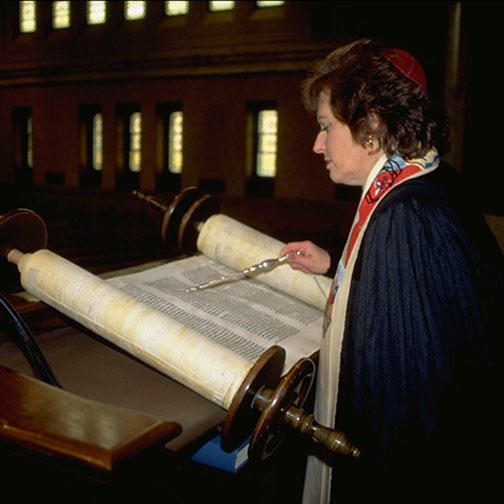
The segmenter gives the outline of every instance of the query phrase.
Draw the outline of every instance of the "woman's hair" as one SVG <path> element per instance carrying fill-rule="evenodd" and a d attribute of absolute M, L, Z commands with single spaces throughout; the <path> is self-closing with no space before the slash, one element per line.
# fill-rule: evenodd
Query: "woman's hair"
<path fill-rule="evenodd" d="M 397 152 L 405 158 L 422 157 L 431 147 L 436 147 L 441 155 L 449 151 L 449 130 L 447 121 L 443 118 L 438 120 L 425 90 L 394 66 L 381 52 L 386 46 L 371 39 L 361 39 L 336 49 L 315 66 L 310 77 L 303 82 L 302 90 L 303 102 L 309 111 L 316 113 L 320 92 L 329 92 L 332 111 L 335 117 L 348 125 L 355 140 L 364 146 L 371 134 L 378 141 L 387 156 Z"/>

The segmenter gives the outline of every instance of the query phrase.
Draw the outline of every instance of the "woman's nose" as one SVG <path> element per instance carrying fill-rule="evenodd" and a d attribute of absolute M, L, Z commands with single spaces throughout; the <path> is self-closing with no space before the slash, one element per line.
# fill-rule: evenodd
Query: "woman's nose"
<path fill-rule="evenodd" d="M 324 152 L 325 144 L 323 140 L 323 134 L 324 132 L 320 131 L 322 132 L 319 132 L 315 140 L 313 147 L 313 151 L 317 154 L 321 154 Z"/>

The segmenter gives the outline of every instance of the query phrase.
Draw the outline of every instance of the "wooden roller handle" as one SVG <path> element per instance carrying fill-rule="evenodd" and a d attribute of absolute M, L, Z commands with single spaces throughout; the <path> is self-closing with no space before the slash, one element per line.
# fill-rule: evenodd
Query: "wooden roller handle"
<path fill-rule="evenodd" d="M 314 420 L 314 416 L 297 407 L 291 407 L 285 412 L 284 422 L 303 434 L 309 435 L 320 442 L 332 452 L 346 455 L 350 455 L 356 458 L 360 456 L 360 451 L 350 440 L 345 434 L 340 431 L 323 426 L 319 424 Z"/>
<path fill-rule="evenodd" d="M 313 382 L 315 367 L 314 363 L 309 359 L 300 359 L 280 381 L 275 390 L 263 387 L 256 393 L 252 406 L 262 412 L 261 416 L 256 426 L 250 445 L 250 456 L 259 459 L 265 459 L 280 441 L 281 424 L 288 426 L 304 435 L 308 435 L 320 443 L 331 452 L 354 457 L 360 457 L 360 451 L 345 434 L 337 430 L 320 425 L 314 420 L 314 416 L 305 412 L 302 407 Z"/>
<path fill-rule="evenodd" d="M 16 249 L 12 249 L 7 252 L 6 257 L 7 261 L 14 264 L 18 264 L 23 256 L 24 254 L 18 250 Z"/>

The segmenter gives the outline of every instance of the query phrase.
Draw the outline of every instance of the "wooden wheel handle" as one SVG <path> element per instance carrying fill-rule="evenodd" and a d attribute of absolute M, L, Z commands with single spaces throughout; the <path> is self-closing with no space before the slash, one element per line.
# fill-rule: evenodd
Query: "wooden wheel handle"
<path fill-rule="evenodd" d="M 182 221 L 186 213 L 196 201 L 200 199 L 203 195 L 201 191 L 195 187 L 188 187 L 179 193 L 170 204 L 164 214 L 161 229 L 161 236 L 164 243 L 175 243 L 177 240 L 177 236 Z"/>
<path fill-rule="evenodd" d="M 285 359 L 285 350 L 278 346 L 273 346 L 264 352 L 253 366 L 242 383 L 240 387 L 234 396 L 222 426 L 222 448 L 226 451 L 231 451 L 242 443 L 252 431 L 259 415 L 259 412 L 253 408 L 254 401 L 260 389 L 264 387 L 271 388 L 277 384 L 283 368 Z"/>
<path fill-rule="evenodd" d="M 231 451 L 241 444 L 253 431 L 248 453 L 251 462 L 259 462 L 266 459 L 277 449 L 285 434 L 285 427 L 289 426 L 300 433 L 309 436 L 326 447 L 329 451 L 355 457 L 360 457 L 360 451 L 345 434 L 337 430 L 322 426 L 315 421 L 313 415 L 307 414 L 302 408 L 313 382 L 315 371 L 315 364 L 309 359 L 300 359 L 282 379 L 278 382 L 284 361 L 284 350 L 280 347 L 270 347 L 253 366 L 233 399 L 222 428 L 222 448 L 226 451 Z M 279 384 L 274 390 L 275 383 Z"/>
<path fill-rule="evenodd" d="M 254 407 L 262 411 L 253 433 L 248 456 L 255 461 L 260 461 L 265 459 L 275 452 L 285 436 L 286 430 L 283 428 L 285 413 L 293 407 L 302 407 L 311 388 L 315 373 L 315 365 L 310 359 L 300 359 L 280 381 L 276 389 L 272 391 L 265 388 L 261 389 L 255 398 Z"/>

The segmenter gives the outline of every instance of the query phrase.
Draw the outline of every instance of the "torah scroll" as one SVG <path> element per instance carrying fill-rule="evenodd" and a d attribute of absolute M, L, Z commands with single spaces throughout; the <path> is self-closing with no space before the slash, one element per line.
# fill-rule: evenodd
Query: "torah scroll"
<path fill-rule="evenodd" d="M 18 263 L 22 285 L 29 292 L 51 306 L 117 346 L 227 410 L 234 396 L 253 364 L 242 356 L 139 300 L 112 284 L 97 277 L 48 250 L 43 249 L 22 256 Z M 282 243 L 222 215 L 214 215 L 203 224 L 198 239 L 198 250 L 211 259 L 234 269 L 241 269 L 269 257 L 276 257 L 281 247 Z M 323 292 L 329 292 L 330 279 L 321 276 L 315 280 L 284 265 L 260 276 L 262 282 L 321 309 L 325 301 Z M 217 287 L 211 295 L 220 296 Z"/>

